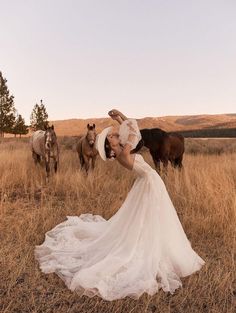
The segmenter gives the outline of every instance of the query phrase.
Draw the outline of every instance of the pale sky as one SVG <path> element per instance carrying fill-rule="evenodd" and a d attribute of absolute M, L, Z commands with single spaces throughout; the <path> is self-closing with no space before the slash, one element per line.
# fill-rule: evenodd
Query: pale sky
<path fill-rule="evenodd" d="M 75 118 L 105 117 L 109 109 L 116 108 L 129 116 L 136 117 L 174 115 L 232 113 L 236 113 L 236 0 L 83 0 L 0 0 L 0 70 L 7 79 L 10 91 L 15 97 L 15 105 L 19 112 L 28 121 L 34 105 L 42 99 L 46 106 L 50 120 Z"/>

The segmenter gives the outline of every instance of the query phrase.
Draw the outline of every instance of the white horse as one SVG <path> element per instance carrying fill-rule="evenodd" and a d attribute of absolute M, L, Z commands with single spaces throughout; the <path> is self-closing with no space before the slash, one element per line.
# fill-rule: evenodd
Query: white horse
<path fill-rule="evenodd" d="M 58 166 L 59 160 L 59 149 L 57 141 L 57 137 L 55 132 L 54 130 L 54 126 L 52 125 L 52 126 L 47 128 L 45 131 L 41 130 L 35 131 L 32 136 L 30 142 L 30 144 L 32 152 L 32 156 L 35 162 L 35 164 L 40 163 L 41 159 L 45 162 L 46 168 L 47 178 L 49 177 L 50 171 L 50 159 L 53 159 L 54 163 L 54 170 L 56 174 Z"/>

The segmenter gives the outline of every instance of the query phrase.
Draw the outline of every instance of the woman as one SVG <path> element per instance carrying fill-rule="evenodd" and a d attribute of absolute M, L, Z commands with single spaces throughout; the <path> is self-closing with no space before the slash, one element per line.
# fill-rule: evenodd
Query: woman
<path fill-rule="evenodd" d="M 106 300 L 113 300 L 127 297 L 138 298 L 145 292 L 151 295 L 155 294 L 160 288 L 167 292 L 173 292 L 182 285 L 180 278 L 191 274 L 200 269 L 205 262 L 192 248 L 190 243 L 186 236 L 163 182 L 159 175 L 145 162 L 141 155 L 130 153 L 140 141 L 141 137 L 136 120 L 128 119 L 120 112 L 116 110 L 110 110 L 109 115 L 120 123 L 119 131 L 112 127 L 106 128 L 98 135 L 96 145 L 102 160 L 115 159 L 127 169 L 135 171 L 138 177 L 120 209 L 108 220 L 103 219 L 100 215 L 83 214 L 78 217 L 69 215 L 68 220 L 58 225 L 46 234 L 45 242 L 36 248 L 35 253 L 43 272 L 48 273 L 55 272 L 64 280 L 69 289 L 78 291 L 88 296 L 98 295 Z"/>

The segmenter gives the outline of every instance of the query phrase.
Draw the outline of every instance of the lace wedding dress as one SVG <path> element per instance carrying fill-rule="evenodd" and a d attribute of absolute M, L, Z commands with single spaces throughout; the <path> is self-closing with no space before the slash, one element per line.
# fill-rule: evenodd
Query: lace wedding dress
<path fill-rule="evenodd" d="M 35 254 L 40 264 L 41 270 L 45 273 L 54 272 L 62 278 L 69 289 L 74 290 L 91 297 L 97 295 L 106 300 L 111 300 L 123 298 L 127 296 L 134 298 L 140 297 L 145 291 L 152 296 L 161 288 L 166 292 L 172 293 L 182 285 L 180 278 L 191 274 L 200 269 L 205 262 L 192 248 L 190 243 L 186 236 L 162 179 L 153 168 L 146 163 L 141 155 L 135 153 L 134 158 L 133 171 L 138 175 L 123 204 L 117 212 L 108 221 L 99 215 L 85 214 L 78 216 L 68 216 L 66 221 L 58 225 L 46 234 L 44 243 L 35 249 Z M 128 140 L 127 132 L 135 134 L 133 143 L 134 147 L 141 137 L 137 127 L 136 121 L 128 120 L 120 126 L 120 141 Z"/>

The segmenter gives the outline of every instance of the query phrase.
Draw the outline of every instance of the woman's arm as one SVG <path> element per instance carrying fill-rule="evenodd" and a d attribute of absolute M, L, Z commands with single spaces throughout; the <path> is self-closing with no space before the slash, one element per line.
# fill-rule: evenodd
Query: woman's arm
<path fill-rule="evenodd" d="M 133 127 L 131 121 L 126 124 L 130 131 L 126 143 L 123 147 L 123 149 L 119 156 L 117 158 L 118 161 L 125 167 L 130 170 L 134 169 L 133 168 L 134 160 L 134 156 L 132 155 L 133 151 L 132 148 L 134 140 L 135 141 L 137 134 L 136 130 Z M 116 120 L 120 125 L 124 121 L 129 119 L 124 115 L 124 114 L 119 111 L 115 109 L 112 110 L 108 112 L 108 113 L 110 117 L 114 120 Z"/>
<path fill-rule="evenodd" d="M 134 169 L 133 168 L 134 161 L 134 157 L 131 153 L 132 147 L 132 140 L 133 140 L 135 135 L 131 133 L 130 135 L 129 133 L 128 139 L 125 145 L 124 146 L 122 151 L 117 159 L 118 159 L 119 163 L 120 163 L 125 167 L 130 170 Z"/>
<path fill-rule="evenodd" d="M 112 119 L 117 121 L 119 124 L 123 124 L 121 123 L 125 120 L 127 120 L 127 118 L 124 114 L 119 111 L 115 109 L 111 110 L 108 113 L 108 114 Z"/>
<path fill-rule="evenodd" d="M 123 150 L 117 157 L 118 162 L 123 166 L 129 170 L 131 170 L 133 169 L 134 161 L 134 154 L 130 154 L 130 147 L 128 148 Z M 127 146 L 128 146 L 128 144 L 124 145 Z"/>

